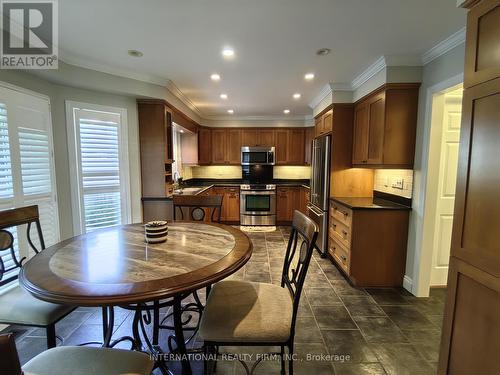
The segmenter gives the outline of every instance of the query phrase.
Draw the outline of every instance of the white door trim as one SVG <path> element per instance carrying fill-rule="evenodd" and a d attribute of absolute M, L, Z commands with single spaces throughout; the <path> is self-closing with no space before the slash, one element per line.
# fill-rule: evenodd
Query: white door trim
<path fill-rule="evenodd" d="M 81 193 L 80 178 L 76 165 L 79 163 L 76 145 L 80 140 L 76 139 L 75 128 L 74 108 L 78 108 L 104 112 L 119 113 L 121 118 L 121 125 L 124 129 L 120 129 L 120 148 L 120 190 L 123 192 L 125 203 L 122 208 L 125 215 L 125 223 L 131 223 L 131 204 L 130 181 L 130 172 L 128 150 L 128 126 L 127 109 L 118 107 L 106 106 L 88 103 L 66 100 L 65 102 L 69 161 L 70 183 L 72 209 L 73 227 L 74 235 L 78 235 L 84 232 L 82 227 L 83 221 L 81 215 L 83 212 L 82 208 L 83 198 Z"/>
<path fill-rule="evenodd" d="M 422 176 L 420 184 L 420 191 L 422 192 L 419 197 L 418 202 L 414 202 L 414 206 L 422 207 L 423 216 L 421 224 L 416 227 L 416 235 L 415 262 L 414 273 L 412 278 L 412 288 L 411 292 L 418 297 L 427 297 L 429 293 L 431 271 L 432 259 L 432 246 L 428 246 L 429 240 L 432 241 L 434 231 L 432 227 L 430 228 L 425 224 L 430 222 L 434 223 L 427 200 L 427 195 L 430 185 L 435 182 L 430 180 L 428 175 L 429 167 L 429 157 L 431 140 L 432 124 L 432 108 L 433 98 L 435 94 L 463 83 L 463 72 L 428 88 L 426 94 L 424 131 L 422 149 Z M 417 213 L 414 209 L 413 214 Z"/>

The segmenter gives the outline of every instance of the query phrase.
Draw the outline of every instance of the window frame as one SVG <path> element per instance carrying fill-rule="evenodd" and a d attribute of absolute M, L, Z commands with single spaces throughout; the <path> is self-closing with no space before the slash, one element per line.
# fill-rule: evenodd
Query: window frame
<path fill-rule="evenodd" d="M 83 206 L 84 198 L 81 174 L 81 170 L 80 156 L 77 152 L 79 141 L 76 137 L 75 109 L 79 109 L 107 113 L 117 113 L 120 115 L 119 138 L 118 142 L 120 171 L 120 189 L 122 216 L 122 224 L 126 224 L 131 223 L 131 203 L 130 180 L 130 174 L 128 134 L 129 129 L 128 124 L 127 109 L 125 108 L 74 101 L 70 100 L 65 100 L 66 114 L 66 118 L 69 162 L 69 170 L 71 197 L 73 228 L 74 236 L 85 233 L 84 213 Z"/>
<path fill-rule="evenodd" d="M 0 203 L 3 209 L 19 207 L 28 205 L 37 204 L 37 199 L 48 199 L 41 194 L 25 194 L 23 189 L 21 156 L 19 136 L 19 127 L 12 134 L 12 127 L 17 125 L 11 123 L 16 116 L 12 117 L 12 109 L 9 116 L 8 103 L 4 103 L 7 105 L 7 117 L 9 136 L 9 142 L 13 196 L 10 198 L 2 198 Z M 47 121 L 48 127 L 47 131 L 50 155 L 51 191 L 50 195 L 47 193 L 54 205 L 54 215 L 53 219 L 54 233 L 54 240 L 56 244 L 61 240 L 61 236 L 59 216 L 59 206 L 55 160 L 55 148 L 53 134 L 52 107 L 50 97 L 41 93 L 27 89 L 0 80 L 0 87 L 5 89 L 14 91 L 24 95 L 28 95 L 47 103 Z M 25 257 L 29 259 L 35 255 L 29 246 L 24 234 L 19 237 L 19 232 L 17 237 L 18 245 L 18 249 L 20 258 Z M 24 227 L 16 227 L 17 231 L 24 232 L 26 228 Z M 4 288 L 0 293 L 10 288 Z M 17 285 L 17 280 L 12 286 Z"/>

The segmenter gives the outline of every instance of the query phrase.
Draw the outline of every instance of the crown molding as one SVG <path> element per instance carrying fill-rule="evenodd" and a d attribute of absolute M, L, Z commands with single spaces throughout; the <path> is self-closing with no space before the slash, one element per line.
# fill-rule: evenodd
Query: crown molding
<path fill-rule="evenodd" d="M 111 68 L 107 65 L 95 62 L 84 61 L 84 60 L 60 51 L 59 60 L 67 64 L 74 66 L 120 77 L 127 78 L 139 81 L 153 84 L 161 86 L 166 87 L 169 81 L 168 79 L 157 76 L 139 73 L 124 69 L 116 68 Z"/>
<path fill-rule="evenodd" d="M 323 87 L 317 95 L 310 101 L 309 106 L 309 107 L 314 108 L 320 104 L 322 100 L 324 100 L 328 95 L 332 93 L 332 86 L 330 83 L 323 86 Z"/>
<path fill-rule="evenodd" d="M 211 121 L 253 121 L 257 122 L 276 121 L 306 121 L 311 119 L 314 117 L 311 115 L 284 116 L 280 115 L 258 116 L 233 116 L 235 115 L 227 116 L 220 116 L 215 115 L 211 116 L 205 116 L 204 119 Z"/>
<path fill-rule="evenodd" d="M 421 61 L 422 65 L 426 65 L 435 59 L 441 56 L 446 53 L 452 49 L 465 42 L 466 28 L 464 27 L 458 31 L 442 41 L 427 51 L 422 55 Z"/>
<path fill-rule="evenodd" d="M 386 67 L 386 62 L 384 56 L 380 56 L 376 61 L 367 68 L 352 81 L 351 85 L 354 90 L 358 88 Z"/>
<path fill-rule="evenodd" d="M 174 82 L 169 79 L 166 84 L 165 87 L 176 97 L 185 105 L 198 115 L 200 118 L 205 119 L 206 117 L 192 101 L 176 86 Z"/>

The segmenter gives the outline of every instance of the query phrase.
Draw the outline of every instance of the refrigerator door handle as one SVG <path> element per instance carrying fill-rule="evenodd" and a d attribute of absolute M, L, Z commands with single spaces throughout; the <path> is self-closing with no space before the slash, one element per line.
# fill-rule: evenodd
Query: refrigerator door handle
<path fill-rule="evenodd" d="M 311 205 L 307 205 L 308 210 L 310 211 L 318 217 L 320 217 L 324 216 L 324 212 L 320 210 L 318 210 L 315 206 Z"/>

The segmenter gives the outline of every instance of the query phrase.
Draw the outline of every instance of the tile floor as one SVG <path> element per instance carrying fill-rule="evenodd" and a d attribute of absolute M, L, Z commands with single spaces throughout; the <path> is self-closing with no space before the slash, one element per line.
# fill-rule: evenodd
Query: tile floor
<path fill-rule="evenodd" d="M 295 347 L 299 359 L 294 366 L 296 374 L 399 374 L 436 374 L 442 318 L 444 307 L 445 289 L 432 290 L 431 297 L 418 299 L 401 289 L 362 289 L 352 287 L 329 260 L 322 259 L 315 254 L 308 273 L 297 320 Z M 254 244 L 254 254 L 245 267 L 231 278 L 279 284 L 286 243 L 289 233 L 289 228 L 280 228 L 275 232 L 249 234 Z M 101 311 L 93 308 L 80 308 L 57 324 L 57 334 L 64 338 L 64 345 L 72 345 L 89 341 L 98 341 L 102 340 Z M 16 333 L 16 341 L 22 364 L 45 349 L 44 330 L 13 326 L 8 329 Z M 129 335 L 132 318 L 131 312 L 117 308 L 115 326 L 115 336 Z M 244 368 L 237 362 L 219 362 L 216 374 L 244 374 Z M 263 361 L 257 367 L 254 374 L 279 374 L 279 361 Z M 237 352 L 258 353 L 258 348 L 237 348 Z M 193 373 L 202 374 L 200 363 L 193 363 Z M 163 343 L 170 332 L 162 332 Z"/>

